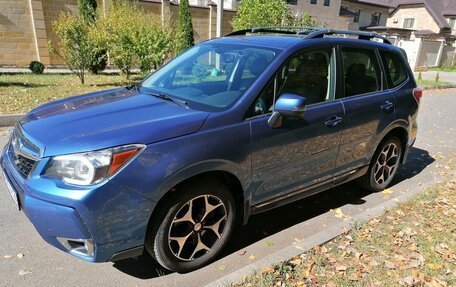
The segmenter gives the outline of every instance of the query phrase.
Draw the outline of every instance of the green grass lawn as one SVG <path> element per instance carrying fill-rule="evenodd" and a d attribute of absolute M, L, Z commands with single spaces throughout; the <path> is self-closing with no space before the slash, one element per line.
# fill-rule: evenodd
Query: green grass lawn
<path fill-rule="evenodd" d="M 127 85 L 140 79 L 140 76 L 132 76 L 132 79 L 128 80 L 118 75 L 87 75 L 85 85 L 81 84 L 78 77 L 72 74 L 65 75 L 53 74 L 47 74 L 39 75 L 27 74 L 5 75 L 0 75 L 0 114 L 24 113 L 38 106 L 48 102 L 71 96 Z"/>
<path fill-rule="evenodd" d="M 434 80 L 426 80 L 422 79 L 424 80 L 417 80 L 417 85 L 420 87 L 435 87 L 448 84 L 452 84 L 450 82 L 446 82 L 442 81 L 437 82 Z"/>

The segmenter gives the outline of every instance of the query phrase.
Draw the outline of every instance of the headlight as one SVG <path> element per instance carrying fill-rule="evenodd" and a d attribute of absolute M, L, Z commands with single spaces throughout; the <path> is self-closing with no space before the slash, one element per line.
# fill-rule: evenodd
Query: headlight
<path fill-rule="evenodd" d="M 58 156 L 53 157 L 45 173 L 46 176 L 56 178 L 70 184 L 79 185 L 93 185 L 101 182 L 113 175 L 137 156 L 146 147 L 143 145 L 129 145 L 125 146 L 96 151 Z"/>

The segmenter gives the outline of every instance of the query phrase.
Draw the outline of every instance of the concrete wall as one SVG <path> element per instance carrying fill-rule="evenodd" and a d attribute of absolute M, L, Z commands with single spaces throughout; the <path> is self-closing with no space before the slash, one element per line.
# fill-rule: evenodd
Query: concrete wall
<path fill-rule="evenodd" d="M 422 5 L 409 5 L 405 6 L 401 6 L 388 18 L 387 25 L 389 27 L 403 28 L 405 18 L 414 18 L 415 20 L 413 29 L 418 30 L 429 30 L 435 33 L 439 33 L 440 29 L 435 21 L 426 8 Z"/>
<path fill-rule="evenodd" d="M 47 45 L 48 41 L 58 41 L 52 29 L 52 23 L 57 19 L 62 11 L 68 11 L 77 12 L 77 0 L 0 0 L 0 65 L 7 66 L 27 66 L 32 60 L 38 60 L 47 65 L 60 65 L 64 64 L 58 56 L 49 53 Z M 217 7 L 213 5 L 205 5 L 203 6 L 191 6 L 192 21 L 196 43 L 215 37 L 216 25 L 216 15 Z M 177 23 L 178 15 L 178 4 L 172 4 L 169 0 L 140 0 L 139 5 L 146 11 L 156 15 L 164 21 L 171 23 Z M 232 31 L 232 19 L 236 12 L 232 10 L 224 10 L 223 35 Z M 98 6 L 101 10 L 109 7 L 110 0 L 98 0 Z"/>

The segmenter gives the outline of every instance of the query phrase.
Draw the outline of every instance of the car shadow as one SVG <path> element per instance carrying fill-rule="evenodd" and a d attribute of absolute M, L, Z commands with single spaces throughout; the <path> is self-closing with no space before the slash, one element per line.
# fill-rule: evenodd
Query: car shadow
<path fill-rule="evenodd" d="M 357 186 L 357 185 L 351 182 L 334 188 L 287 205 L 265 212 L 250 217 L 248 224 L 243 226 L 239 225 L 236 227 L 229 242 L 217 259 L 227 256 L 266 237 L 322 214 L 328 211 L 348 204 L 359 205 L 365 203 L 364 197 L 370 194 L 370 192 Z M 144 254 L 138 257 L 127 259 L 115 262 L 112 266 L 120 271 L 140 279 L 149 279 L 170 274 L 171 272 L 163 268 L 148 255 Z M 408 156 L 407 164 L 401 166 L 394 180 L 393 185 L 412 177 L 418 174 L 435 161 L 427 151 L 417 148 L 413 148 Z"/>

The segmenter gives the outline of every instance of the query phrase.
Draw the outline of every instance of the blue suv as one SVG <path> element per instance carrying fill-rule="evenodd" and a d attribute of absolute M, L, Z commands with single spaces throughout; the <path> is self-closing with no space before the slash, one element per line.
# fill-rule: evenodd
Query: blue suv
<path fill-rule="evenodd" d="M 217 256 L 228 241 L 236 222 L 246 223 L 250 215 L 277 207 L 355 179 L 364 187 L 372 191 L 379 191 L 387 187 L 415 141 L 417 129 L 417 113 L 422 92 L 417 87 L 403 50 L 395 47 L 380 35 L 361 32 L 300 28 L 267 27 L 235 32 L 225 37 L 204 42 L 188 50 L 139 83 L 126 87 L 83 95 L 46 104 L 31 111 L 18 122 L 2 154 L 1 165 L 7 187 L 18 209 L 24 212 L 42 237 L 53 246 L 87 261 L 96 262 L 114 261 L 139 255 L 146 251 L 165 268 L 179 272 L 187 272 L 207 264 Z"/>

